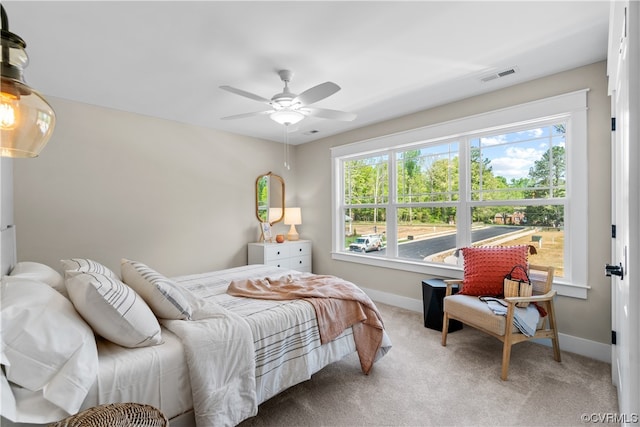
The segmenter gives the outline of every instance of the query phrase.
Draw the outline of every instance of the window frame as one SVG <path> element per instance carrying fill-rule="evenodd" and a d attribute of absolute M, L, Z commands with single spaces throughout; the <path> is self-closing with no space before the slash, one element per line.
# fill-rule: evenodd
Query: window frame
<path fill-rule="evenodd" d="M 388 153 L 390 178 L 386 220 L 387 244 L 395 247 L 397 239 L 395 235 L 397 228 L 395 212 L 390 211 L 404 204 L 396 202 L 396 152 L 428 143 L 435 143 L 487 132 L 500 132 L 507 128 L 532 125 L 553 120 L 565 120 L 568 128 L 565 151 L 566 155 L 566 192 L 565 215 L 566 224 L 564 277 L 554 279 L 554 287 L 560 295 L 586 299 L 589 287 L 587 278 L 588 252 L 587 246 L 588 226 L 587 218 L 588 198 L 587 153 L 588 146 L 587 123 L 587 94 L 589 89 L 581 90 L 444 122 L 331 148 L 332 170 L 332 259 L 444 277 L 463 278 L 462 266 L 443 264 L 426 264 L 422 262 L 388 257 L 368 256 L 346 252 L 341 249 L 345 236 L 342 199 L 344 182 L 342 174 L 342 161 Z M 477 204 L 466 199 L 460 206 L 458 220 L 459 225 L 468 219 L 466 209 Z M 460 163 L 466 168 L 469 146 L 460 147 Z M 464 173 L 462 166 L 459 173 Z"/>

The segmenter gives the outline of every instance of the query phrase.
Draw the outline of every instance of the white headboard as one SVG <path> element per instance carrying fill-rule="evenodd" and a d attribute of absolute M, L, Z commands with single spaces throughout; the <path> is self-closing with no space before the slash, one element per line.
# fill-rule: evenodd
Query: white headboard
<path fill-rule="evenodd" d="M 1 267 L 0 276 L 8 274 L 15 265 L 17 261 L 16 244 L 16 228 L 14 225 L 10 225 L 0 231 L 1 236 L 0 247 L 0 257 Z"/>

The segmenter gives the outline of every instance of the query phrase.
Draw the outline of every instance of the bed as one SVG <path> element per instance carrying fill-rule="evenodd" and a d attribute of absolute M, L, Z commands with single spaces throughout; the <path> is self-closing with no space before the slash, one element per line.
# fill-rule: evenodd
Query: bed
<path fill-rule="evenodd" d="M 91 337 L 95 342 L 95 361 L 91 350 L 77 350 L 69 359 L 74 361 L 58 367 L 59 372 L 69 371 L 76 375 L 60 389 L 75 399 L 76 407 L 70 408 L 74 399 L 46 396 L 48 387 L 54 390 L 53 380 L 33 392 L 13 383 L 7 373 L 15 368 L 3 366 L 2 407 L 3 425 L 45 424 L 63 418 L 71 413 L 101 404 L 132 401 L 152 405 L 161 409 L 170 420 L 172 426 L 191 425 L 235 425 L 257 413 L 258 405 L 284 390 L 311 377 L 314 373 L 356 351 L 354 328 L 348 327 L 329 342 L 322 345 L 314 306 L 304 299 L 288 300 L 256 299 L 229 295 L 226 290 L 232 281 L 261 280 L 267 277 L 286 277 L 294 279 L 313 275 L 264 265 L 250 265 L 212 272 L 163 279 L 177 287 L 184 298 L 182 305 L 190 307 L 189 319 L 159 319 L 159 332 L 145 333 L 145 341 L 161 338 L 160 342 L 129 348 L 101 337 L 109 332 L 93 333 L 98 325 L 91 326 Z M 44 308 L 38 314 L 40 322 L 49 315 L 57 315 L 59 306 L 69 311 L 71 294 L 58 298 L 65 288 L 55 289 L 60 283 L 35 286 L 33 268 L 43 277 L 42 269 L 55 278 L 50 267 L 32 263 L 19 263 L 30 267 L 16 268 L 18 274 L 3 277 L 3 322 L 22 306 L 40 303 Z M 17 361 L 15 351 L 7 343 L 15 338 L 3 328 L 3 365 L 11 355 Z M 384 330 L 375 356 L 376 361 L 392 347 Z M 81 348 L 92 347 L 85 328 L 77 341 L 85 342 Z M 69 319 L 56 320 L 58 330 Z M 30 271 L 27 278 L 20 278 L 20 270 Z M 71 290 L 68 270 L 64 284 Z M 19 286 L 7 284 L 13 280 L 22 280 Z M 76 314 L 84 311 L 79 304 L 75 304 Z M 43 300 L 32 301 L 36 295 L 45 295 Z M 49 377 L 56 379 L 58 374 L 49 373 Z M 73 393 L 67 390 L 73 382 Z M 78 273 L 78 277 L 84 277 L 88 273 Z M 135 320 L 143 325 L 146 320 Z M 90 373 L 82 376 L 83 369 Z M 145 295 L 143 290 L 135 295 Z"/>

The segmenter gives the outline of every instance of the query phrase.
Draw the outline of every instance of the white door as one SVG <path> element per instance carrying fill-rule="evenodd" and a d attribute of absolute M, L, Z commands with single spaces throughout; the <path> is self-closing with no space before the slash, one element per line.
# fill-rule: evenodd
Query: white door
<path fill-rule="evenodd" d="M 612 7 L 609 54 L 608 60 L 609 86 L 612 104 L 612 112 L 615 119 L 615 130 L 612 135 L 612 219 L 615 226 L 615 236 L 612 240 L 612 264 L 606 268 L 612 277 L 612 328 L 616 334 L 616 344 L 612 346 L 612 369 L 613 381 L 618 388 L 619 409 L 622 424 L 634 423 L 633 415 L 640 413 L 640 337 L 638 333 L 640 329 L 640 170 L 640 135 L 638 131 L 640 124 L 640 68 L 638 64 L 640 57 L 640 4 L 636 1 L 613 1 Z"/>

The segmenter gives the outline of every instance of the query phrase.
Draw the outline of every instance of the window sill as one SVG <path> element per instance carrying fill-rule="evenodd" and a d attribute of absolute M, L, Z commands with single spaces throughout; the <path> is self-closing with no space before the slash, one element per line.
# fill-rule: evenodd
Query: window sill
<path fill-rule="evenodd" d="M 437 277 L 463 279 L 463 271 L 460 266 L 450 265 L 442 265 L 426 264 L 419 262 L 409 260 L 391 259 L 380 257 L 370 254 L 363 254 L 340 252 L 331 252 L 332 259 L 341 261 L 350 262 L 378 267 L 400 270 L 423 274 Z M 587 299 L 587 292 L 590 288 L 587 286 L 555 281 L 553 286 L 558 295 L 580 299 Z"/>

